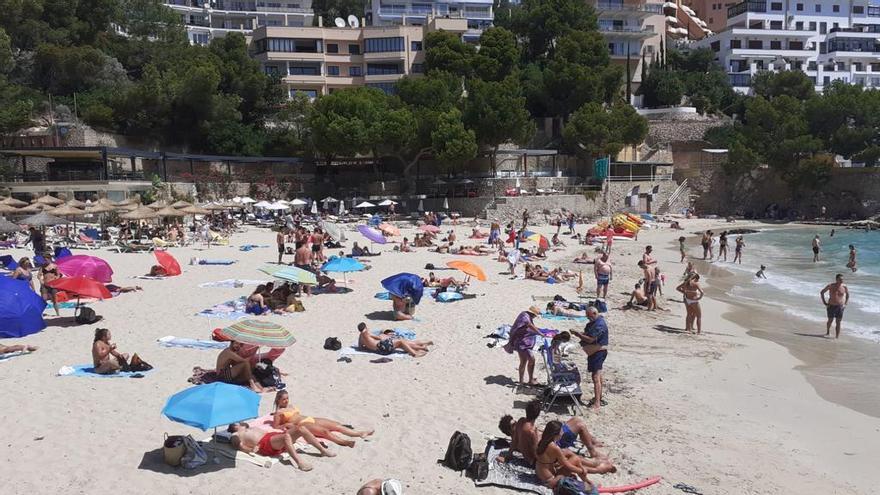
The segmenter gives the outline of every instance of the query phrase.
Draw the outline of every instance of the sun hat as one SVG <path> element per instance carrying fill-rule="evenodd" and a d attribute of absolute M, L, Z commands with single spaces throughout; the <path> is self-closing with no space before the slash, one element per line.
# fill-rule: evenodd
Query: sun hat
<path fill-rule="evenodd" d="M 403 495 L 403 490 L 401 482 L 395 479 L 389 479 L 383 481 L 381 487 L 381 495 Z"/>
<path fill-rule="evenodd" d="M 535 316 L 539 316 L 542 313 L 541 310 L 534 306 L 530 306 L 527 311 Z"/>

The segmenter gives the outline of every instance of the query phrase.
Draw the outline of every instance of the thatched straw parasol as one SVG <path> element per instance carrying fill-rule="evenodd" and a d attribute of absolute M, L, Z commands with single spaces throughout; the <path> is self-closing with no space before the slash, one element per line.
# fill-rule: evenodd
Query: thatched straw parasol
<path fill-rule="evenodd" d="M 97 214 L 109 212 L 117 210 L 116 208 L 109 204 L 104 204 L 97 202 L 89 205 L 84 209 L 87 214 Z"/>
<path fill-rule="evenodd" d="M 54 206 L 59 205 L 64 203 L 65 201 L 55 197 L 49 195 L 45 195 L 33 201 L 33 203 L 39 203 Z"/>
<path fill-rule="evenodd" d="M 3 215 L 14 214 L 20 211 L 18 208 L 11 206 L 6 204 L 0 203 L 0 215 Z"/>
<path fill-rule="evenodd" d="M 28 205 L 28 203 L 14 198 L 10 196 L 0 201 L 0 205 L 1 204 L 18 208 L 23 207 Z"/>
<path fill-rule="evenodd" d="M 16 212 L 21 213 L 38 213 L 44 211 L 49 211 L 53 209 L 53 207 L 47 204 L 39 203 L 34 203 L 32 204 L 21 208 Z"/>
<path fill-rule="evenodd" d="M 192 203 L 186 202 L 188 201 L 179 200 L 171 205 L 171 207 L 176 208 L 182 208 L 192 206 Z"/>
<path fill-rule="evenodd" d="M 81 209 L 86 207 L 87 203 L 74 199 L 72 199 L 68 201 L 67 200 L 66 205 Z"/>
<path fill-rule="evenodd" d="M 120 218 L 128 220 L 140 220 L 153 219 L 158 217 L 155 211 L 145 206 L 139 206 L 135 208 L 135 209 L 121 215 L 120 214 Z"/>
<path fill-rule="evenodd" d="M 45 212 L 41 212 L 23 219 L 18 223 L 33 226 L 42 226 L 40 227 L 66 224 L 68 221 L 49 214 Z"/>
<path fill-rule="evenodd" d="M 0 232 L 7 233 L 11 233 L 18 232 L 24 229 L 20 226 L 7 220 L 4 218 L 0 217 Z"/>
<path fill-rule="evenodd" d="M 183 217 L 187 215 L 185 212 L 174 208 L 170 206 L 165 207 L 160 209 L 156 211 L 156 214 L 161 217 Z"/>
<path fill-rule="evenodd" d="M 146 206 L 155 210 L 158 210 L 166 207 L 168 204 L 166 201 L 162 200 L 158 200 Z"/>
<path fill-rule="evenodd" d="M 207 215 L 212 213 L 211 211 L 196 205 L 193 205 L 182 208 L 178 210 L 187 214 L 196 215 Z"/>
<path fill-rule="evenodd" d="M 52 210 L 52 215 L 60 217 L 66 217 L 81 216 L 86 214 L 87 212 L 81 209 L 65 204 Z"/>
<path fill-rule="evenodd" d="M 215 203 L 208 203 L 203 205 L 202 204 L 202 208 L 213 211 L 218 211 L 227 209 L 223 205 Z"/>

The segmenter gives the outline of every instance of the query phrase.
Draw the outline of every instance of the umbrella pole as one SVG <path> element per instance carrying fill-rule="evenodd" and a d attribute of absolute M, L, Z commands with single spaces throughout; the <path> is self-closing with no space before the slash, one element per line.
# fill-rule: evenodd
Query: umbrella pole
<path fill-rule="evenodd" d="M 214 433 L 212 437 L 212 442 L 213 446 L 212 449 L 213 457 L 213 461 L 215 464 L 219 464 L 219 460 L 217 456 L 217 441 L 216 436 L 217 432 L 217 428 L 215 425 L 214 429 Z"/>

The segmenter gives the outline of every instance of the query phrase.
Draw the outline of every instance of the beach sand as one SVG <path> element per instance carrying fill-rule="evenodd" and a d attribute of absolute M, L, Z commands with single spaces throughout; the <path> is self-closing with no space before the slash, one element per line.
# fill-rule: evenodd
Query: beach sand
<path fill-rule="evenodd" d="M 383 277 L 402 271 L 426 275 L 425 263 L 441 266 L 458 257 L 421 251 L 405 254 L 386 252 L 369 260 L 373 269 L 348 276 L 353 293 L 306 297 L 306 313 L 264 317 L 289 328 L 298 340 L 276 363 L 287 375 L 291 401 L 306 413 L 376 430 L 375 436 L 351 449 L 332 446 L 337 458 L 307 458 L 315 469 L 305 474 L 285 464 L 268 469 L 224 459 L 192 471 L 167 467 L 161 462 L 163 434 L 190 434 L 201 440 L 210 434 L 168 420 L 159 414 L 167 397 L 187 387 L 193 366 L 213 367 L 217 351 L 159 347 L 155 340 L 166 335 L 203 339 L 230 321 L 195 316 L 198 311 L 247 293 L 249 288 L 198 288 L 199 283 L 233 278 L 260 279 L 259 267 L 276 258 L 273 232 L 250 230 L 232 237 L 232 247 L 171 249 L 184 267 L 184 275 L 163 281 L 131 280 L 131 276 L 146 273 L 154 262 L 152 254 L 120 254 L 92 251 L 112 263 L 118 285 L 141 285 L 145 290 L 91 305 L 105 319 L 95 325 L 71 326 L 72 310 L 62 310 L 63 320 L 48 317 L 50 327 L 38 334 L 5 343 L 39 344 L 39 352 L 0 362 L 0 383 L 6 395 L 0 405 L 0 420 L 6 426 L 0 460 L 3 493 L 280 493 L 353 494 L 366 479 L 395 477 L 403 481 L 406 494 L 511 494 L 501 488 L 475 488 L 471 480 L 437 464 L 454 430 L 470 434 L 475 451 L 481 451 L 487 438 L 498 436 L 497 419 L 508 412 L 518 417 L 535 392 L 515 388 L 517 360 L 484 337 L 531 305 L 543 305 L 555 293 L 577 300 L 573 283 L 550 285 L 533 281 L 508 279 L 505 265 L 489 257 L 460 257 L 481 264 L 490 280 L 471 284 L 477 298 L 443 305 L 427 299 L 416 310 L 418 322 L 396 323 L 385 320 L 391 303 L 373 298 Z M 686 483 L 706 494 L 874 493 L 880 476 L 874 465 L 880 456 L 880 420 L 822 399 L 798 369 L 802 363 L 779 344 L 749 335 L 748 320 L 727 304 L 712 298 L 715 282 L 708 276 L 702 337 L 683 334 L 683 310 L 674 289 L 682 269 L 673 240 L 683 231 L 642 231 L 637 242 L 614 243 L 615 274 L 608 307 L 620 308 L 638 277 L 637 261 L 645 244 L 653 244 L 667 279 L 660 313 L 612 310 L 607 316 L 612 346 L 605 364 L 607 407 L 584 418 L 619 469 L 615 474 L 591 477 L 601 485 L 630 484 L 658 474 L 664 481 L 638 493 L 678 494 L 675 483 Z M 321 349 L 325 338 L 336 336 L 346 345 L 354 342 L 360 320 L 375 328 L 405 327 L 438 344 L 427 357 L 376 364 L 356 355 L 351 363 L 337 362 L 337 353 Z M 95 327 L 109 327 L 121 351 L 138 353 L 157 368 L 143 379 L 92 379 L 54 376 L 61 366 L 87 363 Z M 232 266 L 188 266 L 191 257 L 238 259 Z M 691 233 L 711 226 L 711 221 L 683 220 L 690 245 L 699 244 Z M 550 254 L 550 266 L 573 259 L 578 247 Z M 585 401 L 592 390 L 583 355 L 574 354 L 584 377 Z M 562 329 L 583 327 L 583 323 L 539 322 L 541 326 Z M 242 253 L 235 246 L 247 243 L 272 245 Z M 272 394 L 262 398 L 261 413 L 270 413 Z M 457 228 L 460 239 L 468 235 L 470 226 Z M 588 287 L 593 267 L 583 265 Z M 535 229 L 548 235 L 556 229 L 546 226 Z M 539 363 L 535 376 L 541 381 L 545 374 Z M 814 338 L 816 346 L 836 345 Z"/>

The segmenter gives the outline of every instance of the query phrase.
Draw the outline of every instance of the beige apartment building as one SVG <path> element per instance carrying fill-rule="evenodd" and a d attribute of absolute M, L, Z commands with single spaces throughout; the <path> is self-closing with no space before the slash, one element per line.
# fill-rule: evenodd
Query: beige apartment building
<path fill-rule="evenodd" d="M 252 54 L 261 64 L 266 73 L 280 75 L 290 95 L 301 92 L 312 98 L 331 93 L 338 89 L 362 86 L 375 87 L 389 93 L 394 92 L 394 82 L 406 75 L 422 73 L 424 60 L 423 42 L 426 34 L 438 30 L 464 33 L 469 29 L 465 18 L 445 18 L 433 17 L 423 25 L 371 26 L 354 28 L 348 27 L 290 27 L 262 26 L 253 31 L 251 46 Z"/>
<path fill-rule="evenodd" d="M 728 8 L 740 3 L 741 0 L 684 0 L 683 5 L 690 7 L 698 17 L 705 21 L 709 30 L 715 33 L 722 31 L 727 27 L 727 16 Z"/>

